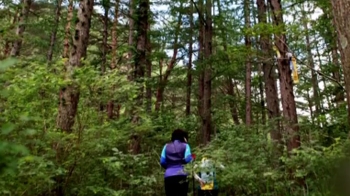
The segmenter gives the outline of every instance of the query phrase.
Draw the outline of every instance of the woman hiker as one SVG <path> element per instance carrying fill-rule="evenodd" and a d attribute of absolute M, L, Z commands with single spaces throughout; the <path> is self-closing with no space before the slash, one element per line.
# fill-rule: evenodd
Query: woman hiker
<path fill-rule="evenodd" d="M 188 184 L 187 175 L 188 175 L 184 170 L 184 164 L 191 163 L 192 159 L 190 147 L 187 143 L 188 138 L 188 134 L 184 131 L 180 129 L 177 129 L 172 132 L 171 142 L 166 144 L 163 149 L 161 155 L 160 162 L 161 166 L 165 169 L 164 180 L 165 190 L 166 196 L 187 196 L 188 188 L 189 182 Z"/>
<path fill-rule="evenodd" d="M 200 185 L 198 188 L 198 196 L 218 196 L 218 184 L 216 178 L 216 165 L 212 160 L 205 157 L 204 157 L 199 165 L 196 164 L 194 167 L 195 170 L 199 171 L 198 174 L 194 172 L 194 176 L 197 181 L 199 181 Z M 220 169 L 224 169 L 224 166 L 221 164 L 219 164 Z"/>

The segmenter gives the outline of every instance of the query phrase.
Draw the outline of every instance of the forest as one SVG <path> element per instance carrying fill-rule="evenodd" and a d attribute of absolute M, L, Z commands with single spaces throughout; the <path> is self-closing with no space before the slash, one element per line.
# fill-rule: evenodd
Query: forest
<path fill-rule="evenodd" d="M 184 167 L 189 174 L 189 195 L 193 194 L 193 164 L 207 155 L 226 166 L 217 176 L 221 196 L 350 196 L 349 137 L 350 113 L 350 35 L 350 0 L 123 0 L 0 0 L 0 196 L 164 196 L 164 171 L 159 162 L 163 146 L 170 141 L 172 131 L 179 128 L 188 132 L 190 149 L 199 158 Z"/>

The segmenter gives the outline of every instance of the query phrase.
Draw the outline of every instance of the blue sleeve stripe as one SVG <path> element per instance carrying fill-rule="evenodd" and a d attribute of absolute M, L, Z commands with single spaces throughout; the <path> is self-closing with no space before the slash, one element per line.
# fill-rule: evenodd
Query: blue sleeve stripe
<path fill-rule="evenodd" d="M 161 155 L 161 157 L 165 158 L 166 156 L 165 151 L 166 153 L 166 144 L 163 148 Z"/>
<path fill-rule="evenodd" d="M 163 166 L 167 165 L 166 164 L 166 153 L 165 155 L 166 149 L 166 144 L 163 148 L 160 159 L 160 164 Z"/>
<path fill-rule="evenodd" d="M 185 162 L 188 163 L 192 161 L 192 158 L 190 146 L 187 144 L 186 143 L 185 157 Z"/>

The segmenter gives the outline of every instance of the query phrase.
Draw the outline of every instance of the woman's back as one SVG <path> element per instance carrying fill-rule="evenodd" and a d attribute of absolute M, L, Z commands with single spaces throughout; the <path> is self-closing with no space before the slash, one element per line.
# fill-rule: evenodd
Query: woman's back
<path fill-rule="evenodd" d="M 191 154 L 189 145 L 186 143 L 181 142 L 181 141 L 176 140 L 173 142 L 169 143 L 164 146 L 161 157 L 161 162 L 162 166 L 166 169 L 164 176 L 166 177 L 180 175 L 188 175 L 184 172 L 183 168 L 183 164 L 189 163 L 191 160 Z"/>
<path fill-rule="evenodd" d="M 166 144 L 166 149 L 165 154 L 166 160 L 168 164 L 168 167 L 175 165 L 179 165 L 183 164 L 183 160 L 185 156 L 186 146 L 188 144 L 184 143 L 181 142 L 177 140 L 176 141 Z"/>
<path fill-rule="evenodd" d="M 166 144 L 163 148 L 161 155 L 160 162 L 161 166 L 165 169 L 164 178 L 164 184 L 166 196 L 174 196 L 172 195 L 181 196 L 187 196 L 188 189 L 188 185 L 187 174 L 184 170 L 184 164 L 191 162 L 192 158 L 191 154 L 190 147 L 187 143 L 188 136 L 187 133 L 180 129 L 178 129 L 173 131 L 171 139 L 172 142 Z"/>

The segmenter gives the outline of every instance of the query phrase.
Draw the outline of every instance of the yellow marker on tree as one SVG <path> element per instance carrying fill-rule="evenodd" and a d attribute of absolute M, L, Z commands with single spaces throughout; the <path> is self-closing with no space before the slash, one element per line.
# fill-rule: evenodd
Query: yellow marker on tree
<path fill-rule="evenodd" d="M 292 76 L 294 84 L 298 84 L 299 82 L 298 71 L 297 71 L 298 69 L 295 57 L 291 57 L 293 58 L 291 59 L 293 67 L 292 72 Z"/>
<path fill-rule="evenodd" d="M 276 46 L 273 46 L 273 50 L 276 52 L 277 56 L 277 58 L 281 58 L 281 56 L 279 51 Z"/>

